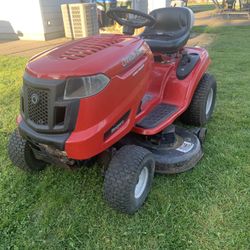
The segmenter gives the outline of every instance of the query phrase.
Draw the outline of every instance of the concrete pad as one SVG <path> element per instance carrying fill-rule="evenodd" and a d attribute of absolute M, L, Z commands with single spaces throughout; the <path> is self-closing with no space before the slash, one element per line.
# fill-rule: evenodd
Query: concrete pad
<path fill-rule="evenodd" d="M 22 40 L 8 41 L 0 41 L 0 55 L 7 55 L 16 56 L 31 57 L 38 53 L 43 52 L 41 51 L 47 50 L 67 42 L 71 40 L 64 38 L 58 38 L 60 39 L 56 39 L 48 41 L 26 41 Z"/>
<path fill-rule="evenodd" d="M 48 41 L 23 41 L 25 40 L 6 41 L 0 40 L 0 55 L 17 56 L 21 56 L 29 58 L 45 50 L 47 50 L 67 42 L 71 39 L 64 38 L 60 38 Z M 209 26 L 213 27 L 220 26 L 229 26 L 246 25 L 250 25 L 250 20 L 237 20 L 225 19 L 221 17 L 214 11 L 206 11 L 204 12 L 200 12 L 195 14 L 195 26 Z M 191 37 L 188 43 L 189 46 L 195 46 L 208 47 L 212 43 L 216 36 L 212 34 L 199 34 Z M 116 31 L 109 29 L 106 31 L 110 33 Z M 105 32 L 104 30 L 100 32 Z"/>
<path fill-rule="evenodd" d="M 27 58 L 29 58 L 41 52 L 52 48 L 70 41 L 70 39 L 63 38 L 59 38 L 61 39 L 57 39 L 48 41 L 23 41 L 19 40 L 15 41 L 0 41 L 0 55 L 29 57 Z M 188 43 L 189 46 L 198 46 L 205 47 L 209 46 L 212 42 L 215 36 L 212 34 L 199 34 L 201 35 L 194 34 L 190 39 Z"/>
<path fill-rule="evenodd" d="M 215 10 L 211 11 L 207 11 L 198 13 L 195 14 L 195 26 L 208 26 L 212 27 L 223 26 L 245 26 L 250 25 L 250 20 L 247 18 L 241 18 L 237 19 L 233 18 L 230 18 L 230 16 L 225 14 L 226 13 L 220 14 Z"/>

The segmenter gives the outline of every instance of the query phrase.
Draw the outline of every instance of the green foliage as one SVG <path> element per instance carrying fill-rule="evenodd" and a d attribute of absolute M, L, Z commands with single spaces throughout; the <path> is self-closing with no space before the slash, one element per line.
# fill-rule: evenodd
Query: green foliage
<path fill-rule="evenodd" d="M 102 199 L 102 187 L 103 179 L 97 166 L 72 172 L 52 167 L 41 173 L 33 175 L 21 171 L 13 166 L 8 159 L 6 149 L 8 137 L 16 125 L 15 120 L 19 107 L 19 92 L 22 82 L 23 69 L 27 60 L 26 58 L 0 57 L 0 206 L 0 249 L 195 249 L 248 249 L 250 244 L 249 224 L 249 191 L 250 157 L 249 151 L 250 131 L 250 69 L 250 29 L 243 27 L 228 28 L 209 29 L 209 33 L 217 33 L 216 40 L 209 49 L 213 62 L 209 71 L 216 76 L 218 83 L 218 100 L 215 113 L 208 127 L 208 133 L 204 148 L 205 152 L 204 158 L 193 171 L 174 176 L 164 176 L 156 175 L 151 193 L 144 207 L 135 216 L 129 216 L 117 213 L 108 207 Z"/>

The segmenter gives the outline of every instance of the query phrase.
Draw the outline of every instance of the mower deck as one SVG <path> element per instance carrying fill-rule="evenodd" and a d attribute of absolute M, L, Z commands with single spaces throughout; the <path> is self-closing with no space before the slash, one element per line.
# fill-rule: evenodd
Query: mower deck
<path fill-rule="evenodd" d="M 137 135 L 132 133 L 127 136 L 121 140 L 121 146 L 128 145 L 136 145 L 147 149 L 153 154 L 156 164 L 155 172 L 161 174 L 175 174 L 185 172 L 195 167 L 202 157 L 203 153 L 202 145 L 205 139 L 206 130 L 202 128 L 198 128 L 190 130 L 176 126 L 172 125 L 164 131 L 161 135 L 151 136 L 147 136 Z"/>

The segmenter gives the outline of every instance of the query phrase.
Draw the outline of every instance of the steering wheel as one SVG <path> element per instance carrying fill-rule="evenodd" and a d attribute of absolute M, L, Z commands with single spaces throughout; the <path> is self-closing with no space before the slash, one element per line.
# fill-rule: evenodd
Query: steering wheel
<path fill-rule="evenodd" d="M 135 10 L 131 9 L 127 9 L 118 7 L 114 8 L 111 8 L 107 13 L 108 17 L 115 20 L 118 23 L 123 26 L 134 29 L 139 28 L 146 26 L 152 26 L 154 25 L 156 21 L 155 18 L 147 14 L 140 11 Z"/>

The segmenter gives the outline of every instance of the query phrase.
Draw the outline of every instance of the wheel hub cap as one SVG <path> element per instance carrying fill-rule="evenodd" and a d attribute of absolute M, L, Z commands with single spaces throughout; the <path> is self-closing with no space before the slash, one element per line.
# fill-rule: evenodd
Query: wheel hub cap
<path fill-rule="evenodd" d="M 144 167 L 141 172 L 139 176 L 138 182 L 135 188 L 135 192 L 134 195 L 136 199 L 140 198 L 144 191 L 146 187 L 148 180 L 149 175 L 148 168 L 146 167 Z"/>
<path fill-rule="evenodd" d="M 210 111 L 212 106 L 214 93 L 212 88 L 211 88 L 208 95 L 206 106 L 206 115 L 208 115 Z"/>

